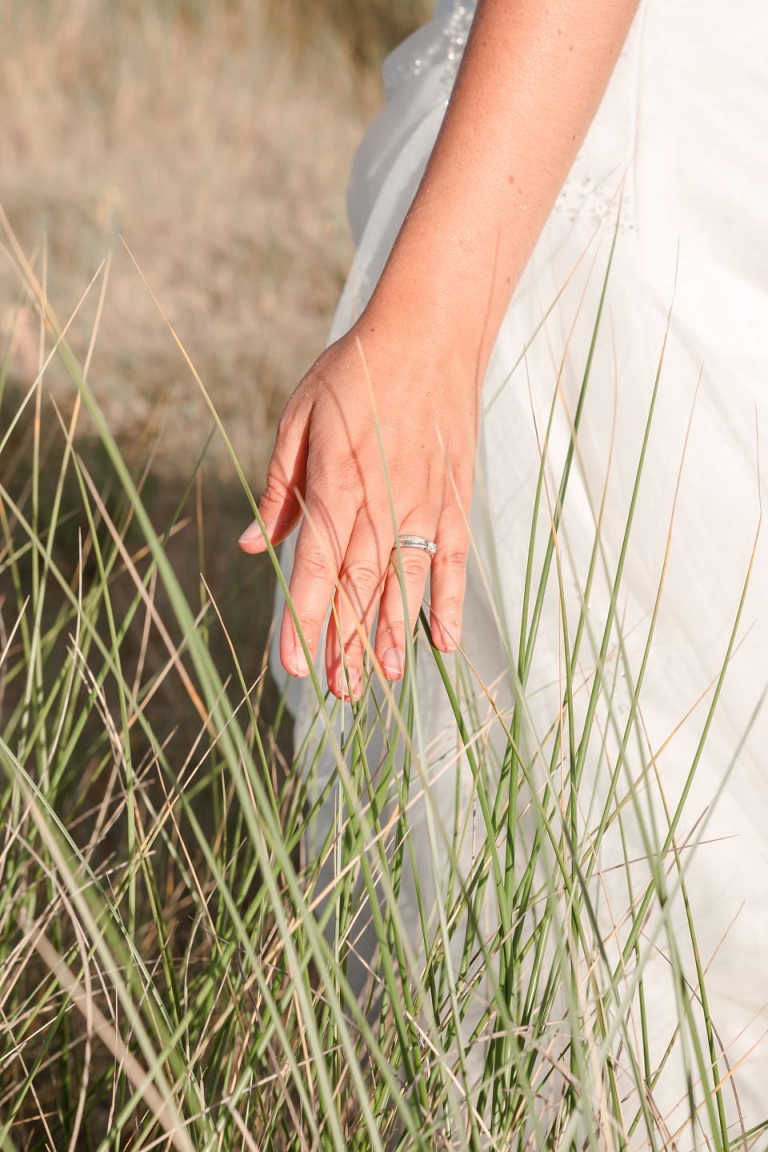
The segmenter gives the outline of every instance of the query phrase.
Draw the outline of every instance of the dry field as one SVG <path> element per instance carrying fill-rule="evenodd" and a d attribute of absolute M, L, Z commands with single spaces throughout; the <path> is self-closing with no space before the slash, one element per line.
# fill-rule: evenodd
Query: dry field
<path fill-rule="evenodd" d="M 352 251 L 343 194 L 354 147 L 381 100 L 378 64 L 387 46 L 407 32 L 424 5 L 372 0 L 139 0 L 0 0 L 0 208 L 43 284 L 60 323 L 73 318 L 68 334 L 81 363 L 94 331 L 103 277 L 109 274 L 88 380 L 135 476 L 145 475 L 142 496 L 159 530 L 183 509 L 182 526 L 167 548 L 188 597 L 198 600 L 201 571 L 236 632 L 250 638 L 253 675 L 258 673 L 271 622 L 274 576 L 269 561 L 243 557 L 235 541 L 252 514 L 224 447 L 196 384 L 161 314 L 162 309 L 206 385 L 256 494 L 262 486 L 275 425 L 284 401 L 323 345 Z M 75 387 L 55 360 L 0 459 L 0 483 L 27 511 L 38 500 L 42 524 L 52 501 L 64 444 L 54 406 L 67 418 L 75 402 Z M 0 229 L 0 443 L 51 347 Z M 64 529 L 56 535 L 59 561 L 67 572 L 76 569 L 83 510 L 77 491 L 65 495 Z M 81 410 L 76 440 L 102 490 L 111 490 L 111 474 Z M 12 626 L 14 596 L 0 544 L 0 632 Z M 174 697 L 169 682 L 159 700 L 168 721 L 180 722 L 184 699 Z M 36 402 L 42 430 L 39 466 L 34 463 Z M 187 492 L 197 459 L 206 452 L 194 492 Z"/>
<path fill-rule="evenodd" d="M 376 70 L 370 66 L 382 37 L 396 38 L 415 17 L 371 0 L 310 6 L 229 0 L 206 4 L 198 0 L 8 0 L 0 6 L 0 204 L 41 276 L 60 320 L 68 319 L 107 253 L 113 258 L 90 379 L 125 450 L 142 447 L 162 425 L 156 467 L 166 478 L 184 470 L 211 427 L 196 388 L 144 283 L 145 278 L 208 386 L 245 466 L 259 487 L 275 419 L 287 394 L 322 346 L 351 251 L 344 210 L 344 184 L 355 144 L 380 98 Z M 4 344 L 15 324 L 10 376 L 18 391 L 37 374 L 39 326 L 31 312 L 18 321 L 19 282 L 7 259 L 0 262 L 0 329 Z M 92 331 L 98 294 L 94 290 L 82 306 L 71 330 L 75 345 L 84 348 Z M 72 392 L 54 369 L 45 384 L 66 407 Z M 214 442 L 209 453 L 222 481 L 229 475 L 221 447 Z"/>

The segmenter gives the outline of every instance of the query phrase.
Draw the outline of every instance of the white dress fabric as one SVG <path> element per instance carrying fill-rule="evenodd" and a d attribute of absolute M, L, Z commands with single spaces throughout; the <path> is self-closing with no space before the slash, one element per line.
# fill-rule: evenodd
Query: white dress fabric
<path fill-rule="evenodd" d="M 763 0 L 736 0 L 725 8 L 706 0 L 645 0 L 590 131 L 505 317 L 485 382 L 464 638 L 464 651 L 502 709 L 511 703 L 510 651 L 517 654 L 536 489 L 547 428 L 545 488 L 535 534 L 538 557 L 544 552 L 604 284 L 605 301 L 579 424 L 574 459 L 525 696 L 524 746 L 549 764 L 554 721 L 563 707 L 563 597 L 571 643 L 582 608 L 598 523 L 601 541 L 578 663 L 584 688 L 574 703 L 575 723 L 582 723 L 596 667 L 611 689 L 600 698 L 580 797 L 582 828 L 596 824 L 625 721 L 634 726 L 621 787 L 626 795 L 642 777 L 638 801 L 661 845 L 678 804 L 684 800 L 673 838 L 683 860 L 686 888 L 727 1087 L 723 1093 L 734 1148 L 768 1148 L 768 1135 L 747 1135 L 768 1118 L 768 782 L 768 540 L 760 529 L 761 495 L 768 472 L 768 10 Z M 374 286 L 434 144 L 472 18 L 472 6 L 442 0 L 432 21 L 399 49 L 386 64 L 387 104 L 358 151 L 349 191 L 349 215 L 359 249 L 330 336 L 334 340 L 352 324 Z M 679 1011 L 668 948 L 668 933 L 678 931 L 684 978 L 696 983 L 671 849 L 661 865 L 676 895 L 668 909 L 648 912 L 646 1002 L 652 1005 L 649 1044 L 658 1063 L 674 1035 Z M 621 843 L 607 835 L 601 851 L 601 931 L 619 941 L 628 906 L 642 888 L 648 831 L 628 815 Z M 682 1062 L 672 1055 L 654 1086 L 653 1103 L 676 1149 L 705 1146 L 706 1114 L 694 1135 Z M 428 762 L 435 765 L 456 734 L 439 679 L 426 660 L 419 663 L 420 707 Z M 656 399 L 609 641 L 602 660 L 600 651 L 657 377 Z M 429 790 L 435 811 L 454 811 L 457 775 L 436 771 Z M 418 873 L 435 871 L 420 807 L 411 812 Z M 456 768 L 463 812 L 476 812 L 472 775 L 462 762 Z M 312 703 L 294 685 L 298 733 L 306 733 Z M 477 844 L 467 835 L 459 853 L 468 870 Z M 417 918 L 405 886 L 402 915 Z M 520 811 L 522 843 L 531 811 Z"/>

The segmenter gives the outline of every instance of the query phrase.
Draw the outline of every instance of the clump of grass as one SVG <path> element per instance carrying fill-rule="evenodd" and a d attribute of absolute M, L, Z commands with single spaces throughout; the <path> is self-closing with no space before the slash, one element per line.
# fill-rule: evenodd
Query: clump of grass
<path fill-rule="evenodd" d="M 619 602 L 634 496 L 600 634 L 593 636 L 584 606 L 575 621 L 565 613 L 558 531 L 571 481 L 592 361 L 585 364 L 571 438 L 548 510 L 547 435 L 543 441 L 527 577 L 515 649 L 499 625 L 509 664 L 504 682 L 485 686 L 461 655 L 449 669 L 421 624 L 402 685 L 390 689 L 371 674 L 362 701 L 345 712 L 314 681 L 314 715 L 289 765 L 280 759 L 279 707 L 269 723 L 262 709 L 265 674 L 246 675 L 247 628 L 203 581 L 193 602 L 168 556 L 186 502 L 160 526 L 148 515 L 141 482 L 126 465 L 89 383 L 90 357 L 75 357 L 31 264 L 8 231 L 24 300 L 40 323 L 40 372 L 0 435 L 0 460 L 6 459 L 24 411 L 32 411 L 29 482 L 4 469 L 0 494 L 0 794 L 7 820 L 0 852 L 0 1146 L 4 1149 L 337 1149 L 659 1149 L 677 1146 L 653 1098 L 666 1065 L 686 1051 L 690 1098 L 682 1127 L 721 1152 L 757 1144 L 758 1134 L 733 1137 L 719 1050 L 692 921 L 685 940 L 671 933 L 668 909 L 686 890 L 677 839 L 680 813 L 649 807 L 653 781 L 638 720 L 643 682 L 625 661 Z M 553 588 L 563 604 L 562 693 L 551 727 L 535 723 L 529 682 L 546 596 Z M 601 902 L 601 842 L 620 844 L 631 820 L 648 840 L 642 861 L 621 861 L 628 891 L 621 924 L 607 937 Z M 668 955 L 680 1014 L 669 1052 L 658 1055 L 647 1044 L 653 1008 L 644 997 L 648 960 L 662 945 Z M 418 670 L 425 661 L 435 668 L 452 721 L 450 745 L 430 748 Z M 73 381 L 79 400 L 65 422 L 44 399 L 47 364 L 55 355 Z M 152 706 L 173 685 L 197 721 L 187 737 L 161 725 Z M 103 449 L 99 476 L 79 450 L 77 421 L 86 410 Z M 629 713 L 615 711 L 608 649 L 616 649 L 630 683 Z M 470 800 L 447 810 L 436 801 L 434 774 L 470 784 Z M 604 561 L 598 516 L 583 605 Z M 97 323 L 108 290 L 105 266 L 94 281 Z M 654 392 L 638 460 L 636 496 L 653 419 Z M 589 761 L 598 745 L 604 789 L 590 782 Z M 321 836 L 312 853 L 303 851 L 308 826 Z M 215 635 L 225 640 L 227 659 L 213 659 Z M 580 672 L 588 644 L 592 671 L 584 684 Z M 692 781 L 709 726 L 689 766 Z M 54 478 L 41 501 L 43 468 Z M 405 890 L 414 913 L 403 918 Z"/>

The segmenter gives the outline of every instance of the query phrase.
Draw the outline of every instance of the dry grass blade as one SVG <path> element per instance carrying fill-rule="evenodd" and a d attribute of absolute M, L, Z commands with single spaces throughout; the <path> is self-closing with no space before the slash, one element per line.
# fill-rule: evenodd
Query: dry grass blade
<path fill-rule="evenodd" d="M 152 1110 L 155 1117 L 167 1132 L 172 1147 L 182 1152 L 196 1152 L 180 1118 L 151 1082 L 151 1078 L 126 1046 L 110 1022 L 95 1005 L 89 988 L 77 979 L 55 949 L 44 935 L 38 935 L 34 940 L 34 948 L 89 1023 L 89 1027 L 125 1069 L 128 1078 Z M 74 1141 L 79 1125 L 79 1118 L 75 1130 Z"/>

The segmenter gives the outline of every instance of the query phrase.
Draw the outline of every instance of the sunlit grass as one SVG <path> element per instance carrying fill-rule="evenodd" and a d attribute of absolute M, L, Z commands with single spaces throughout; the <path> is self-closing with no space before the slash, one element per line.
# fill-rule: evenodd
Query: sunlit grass
<path fill-rule="evenodd" d="M 709 1015 L 695 924 L 668 911 L 685 900 L 691 845 L 678 843 L 682 807 L 667 809 L 640 723 L 645 660 L 629 662 L 618 603 L 654 410 L 653 390 L 622 547 L 612 569 L 603 551 L 599 505 L 581 609 L 566 611 L 562 519 L 579 453 L 579 425 L 590 388 L 591 354 L 584 365 L 569 450 L 552 485 L 545 427 L 525 590 L 513 644 L 497 612 L 505 675 L 487 685 L 462 652 L 448 663 L 431 646 L 425 619 L 420 622 L 403 684 L 387 686 L 372 672 L 359 705 L 330 704 L 319 679 L 290 765 L 282 761 L 279 709 L 262 709 L 266 670 L 250 681 L 244 667 L 249 631 L 202 579 L 193 602 L 168 556 L 173 535 L 189 531 L 186 494 L 165 524 L 152 523 L 138 478 L 125 463 L 88 380 L 88 360 L 74 356 L 44 292 L 44 253 L 29 261 L 7 228 L 5 239 L 18 273 L 20 306 L 35 314 L 40 336 L 39 375 L 0 431 L 0 478 L 0 793 L 6 818 L 0 853 L 0 1146 L 4 1149 L 383 1149 L 388 1148 L 668 1149 L 699 1144 L 722 1151 L 750 1146 L 734 1125 L 724 1060 Z M 562 608 L 558 708 L 543 726 L 528 681 L 549 593 Z M 645 970 L 659 949 L 667 956 L 680 1018 L 669 1053 L 655 1053 Z M 605 905 L 604 845 L 620 851 L 628 825 L 641 831 L 644 856 L 617 862 L 627 891 L 617 922 Z M 660 1076 L 682 1061 L 690 1102 L 671 1132 L 654 1099 Z M 44 393 L 51 352 L 72 378 L 79 401 L 65 422 Z M 719 678 L 703 708 L 688 780 L 693 781 L 739 626 L 737 611 Z M 448 739 L 436 742 L 421 679 L 427 667 L 452 720 Z M 607 611 L 597 634 L 584 606 L 598 580 L 608 588 Z M 101 445 L 97 459 L 80 450 L 79 423 L 86 413 Z M 109 291 L 107 261 L 90 286 L 98 337 L 99 302 Z M 629 709 L 614 708 L 617 675 L 626 676 Z M 646 628 L 645 654 L 652 644 L 664 573 Z M 157 709 L 173 687 L 178 717 Z M 193 494 L 203 459 L 190 463 L 188 492 Z M 227 659 L 213 657 L 213 637 L 223 636 Z M 602 303 L 592 338 L 602 339 Z M 13 340 L 0 375 L 3 394 Z M 489 591 L 501 576 L 485 571 Z"/>

